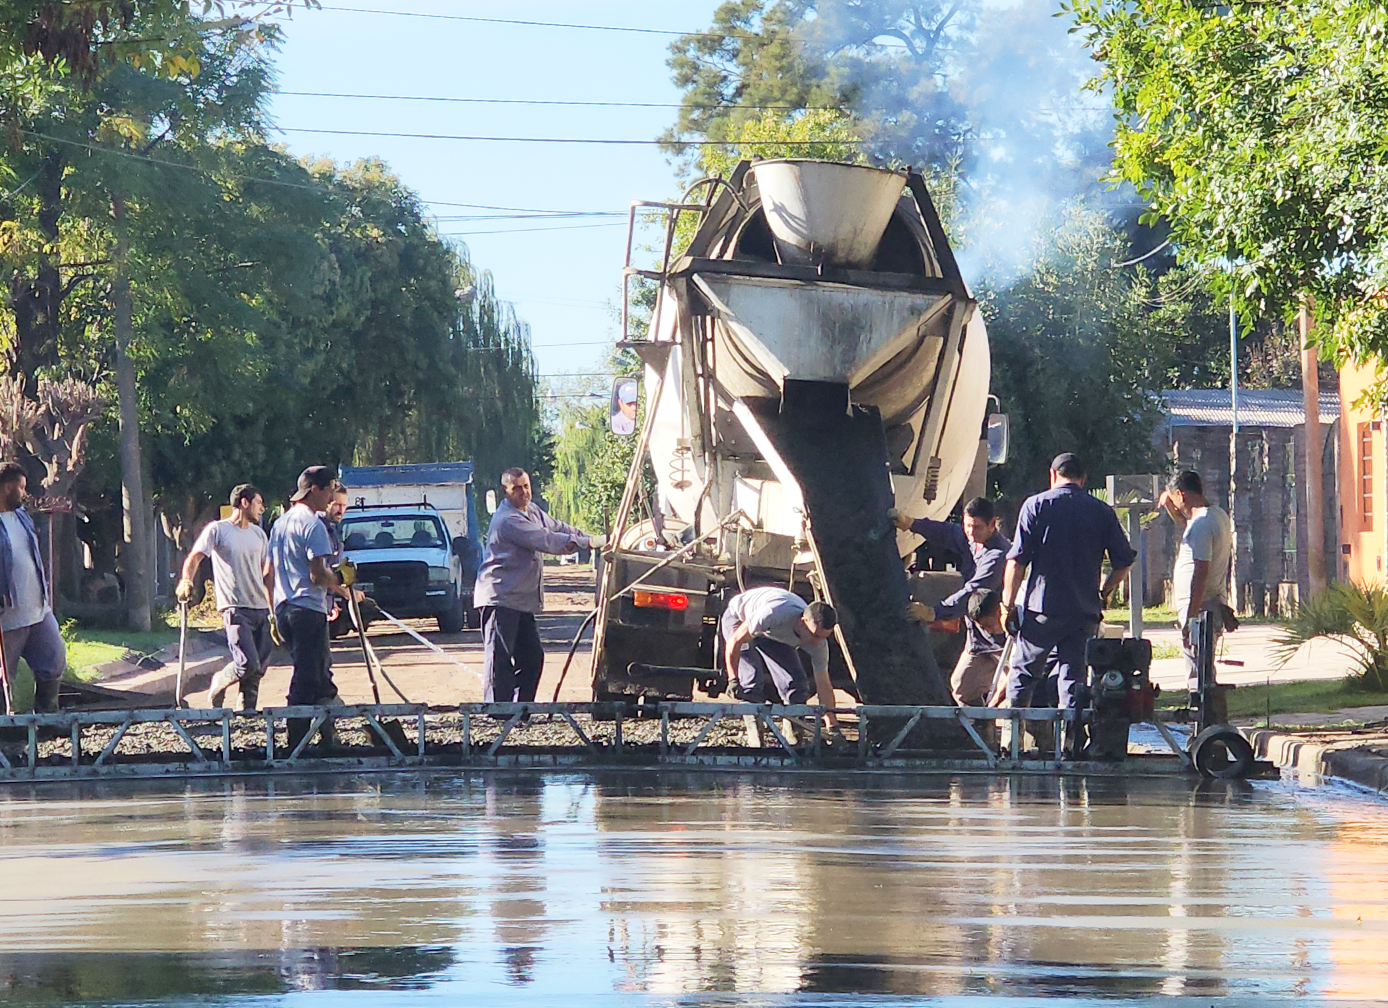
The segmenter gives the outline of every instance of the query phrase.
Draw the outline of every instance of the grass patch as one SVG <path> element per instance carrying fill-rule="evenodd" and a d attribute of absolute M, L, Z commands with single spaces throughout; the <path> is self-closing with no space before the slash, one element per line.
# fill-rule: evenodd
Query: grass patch
<path fill-rule="evenodd" d="M 1145 626 L 1174 626 L 1176 619 L 1176 614 L 1173 610 L 1163 605 L 1147 607 L 1143 609 L 1143 620 Z M 1129 609 L 1124 606 L 1120 608 L 1112 608 L 1104 610 L 1103 617 L 1105 622 L 1127 625 L 1129 618 Z"/>
<path fill-rule="evenodd" d="M 1388 693 L 1368 692 L 1353 688 L 1342 680 L 1304 681 L 1263 685 L 1256 684 L 1242 685 L 1227 692 L 1229 716 L 1233 718 L 1250 718 L 1265 717 L 1270 709 L 1271 715 L 1305 713 L 1330 713 L 1347 708 L 1388 705 Z M 1180 707 L 1185 705 L 1188 695 L 1183 690 L 1165 693 L 1159 703 L 1164 707 Z"/>
<path fill-rule="evenodd" d="M 118 659 L 128 651 L 149 654 L 177 641 L 178 631 L 168 627 L 157 627 L 148 632 L 88 629 L 78 626 L 70 621 L 63 626 L 63 635 L 67 650 L 69 678 L 85 681 L 95 677 L 89 670 L 91 666 Z"/>

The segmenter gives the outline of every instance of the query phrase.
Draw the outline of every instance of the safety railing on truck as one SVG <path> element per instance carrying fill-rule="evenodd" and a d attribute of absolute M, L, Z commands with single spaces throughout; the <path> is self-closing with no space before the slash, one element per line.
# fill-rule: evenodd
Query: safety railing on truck
<path fill-rule="evenodd" d="M 278 707 L 258 711 L 153 709 L 0 716 L 0 780 L 13 781 L 106 777 L 185 776 L 314 770 L 470 766 L 538 766 L 580 764 L 868 768 L 918 766 L 925 769 L 1054 770 L 1061 764 L 1061 725 L 1077 715 L 1063 709 L 867 705 L 833 710 L 843 728 L 825 729 L 823 707 L 679 702 L 637 706 L 618 703 L 501 703 L 446 706 L 390 705 Z M 953 722 L 952 733 L 966 748 L 948 752 L 919 749 L 913 733 L 935 722 Z M 1039 723 L 1053 725 L 1054 749 L 1044 753 L 1023 751 L 1023 729 Z M 1003 747 L 986 740 L 978 727 L 989 722 L 1011 727 L 1011 741 Z M 1157 724 L 1179 764 L 1190 765 L 1180 744 L 1159 720 Z M 329 727 L 335 743 L 326 747 L 317 736 Z"/>

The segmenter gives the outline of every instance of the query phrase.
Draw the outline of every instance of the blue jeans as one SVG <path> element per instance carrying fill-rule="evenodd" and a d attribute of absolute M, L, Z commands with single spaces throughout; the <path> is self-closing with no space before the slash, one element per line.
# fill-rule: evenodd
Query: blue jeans
<path fill-rule="evenodd" d="M 764 637 L 755 637 L 740 650 L 737 668 L 726 670 L 734 684 L 734 696 L 739 700 L 752 703 L 779 702 L 788 705 L 807 704 L 811 699 L 811 691 L 801 649 Z M 739 624 L 726 610 L 719 622 L 724 642 L 737 632 Z"/>
<path fill-rule="evenodd" d="M 257 686 L 266 669 L 274 646 L 270 631 L 268 610 L 240 607 L 235 607 L 221 611 L 237 680 L 249 686 Z"/>
<path fill-rule="evenodd" d="M 6 680 L 13 682 L 18 662 L 23 657 L 32 671 L 36 682 L 61 681 L 67 667 L 65 647 L 54 615 L 50 612 L 37 623 L 3 632 L 3 638 Z"/>
<path fill-rule="evenodd" d="M 1086 682 L 1085 645 L 1098 629 L 1098 622 L 1085 616 L 1067 617 L 1048 616 L 1027 611 L 1014 645 L 1009 668 L 1007 698 L 1012 707 L 1042 707 L 1054 705 L 1066 710 L 1074 707 L 1076 687 Z"/>

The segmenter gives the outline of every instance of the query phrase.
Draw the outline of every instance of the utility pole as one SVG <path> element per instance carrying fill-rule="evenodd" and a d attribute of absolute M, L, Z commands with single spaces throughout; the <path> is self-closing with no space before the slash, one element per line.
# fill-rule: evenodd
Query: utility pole
<path fill-rule="evenodd" d="M 1231 362 L 1231 429 L 1229 451 L 1230 468 L 1229 485 L 1229 509 L 1231 538 L 1230 561 L 1230 603 L 1235 612 L 1241 611 L 1238 587 L 1238 540 L 1236 518 L 1238 435 L 1239 431 L 1237 395 L 1238 391 L 1237 367 L 1238 361 L 1238 321 L 1233 292 L 1231 291 L 1229 310 L 1229 323 Z"/>
<path fill-rule="evenodd" d="M 1328 582 L 1324 544 L 1323 476 L 1322 461 L 1323 442 L 1320 429 L 1318 371 L 1318 350 L 1310 344 L 1311 318 L 1308 304 L 1304 302 L 1297 316 L 1302 350 L 1301 357 L 1305 420 L 1303 436 L 1304 454 L 1308 578 L 1312 597 L 1325 590 Z"/>

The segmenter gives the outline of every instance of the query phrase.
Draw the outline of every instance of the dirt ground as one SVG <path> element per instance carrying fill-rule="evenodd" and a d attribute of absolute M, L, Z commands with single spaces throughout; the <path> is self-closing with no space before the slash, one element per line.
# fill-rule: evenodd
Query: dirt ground
<path fill-rule="evenodd" d="M 440 704 L 482 701 L 481 630 L 468 630 L 455 634 L 440 634 L 433 619 L 415 619 L 402 621 L 449 654 L 451 663 L 388 623 L 373 623 L 368 637 L 386 672 L 410 702 Z M 551 701 L 570 642 L 594 603 L 593 570 L 589 567 L 549 565 L 545 568 L 545 612 L 537 619 L 547 658 L 537 700 Z M 349 704 L 374 702 L 358 639 L 352 634 L 332 642 L 333 674 L 342 699 Z M 590 676 L 591 633 L 580 643 L 559 696 L 560 701 L 585 701 L 591 699 Z M 284 706 L 292 670 L 286 653 L 277 649 L 261 688 L 260 706 Z M 399 698 L 384 681 L 380 685 L 382 703 L 399 702 Z M 206 701 L 206 692 L 188 697 L 195 706 Z M 240 704 L 233 688 L 226 705 Z"/>

